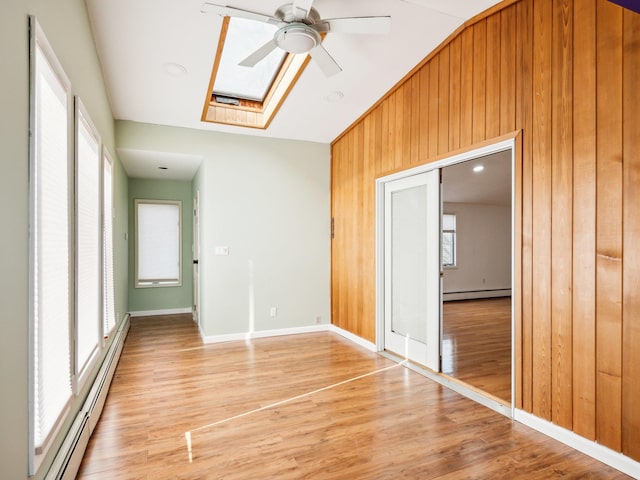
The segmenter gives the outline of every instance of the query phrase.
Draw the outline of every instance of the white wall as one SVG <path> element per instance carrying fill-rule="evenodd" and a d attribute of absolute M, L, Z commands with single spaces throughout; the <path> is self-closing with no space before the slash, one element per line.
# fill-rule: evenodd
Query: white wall
<path fill-rule="evenodd" d="M 511 289 L 511 207 L 462 203 L 444 203 L 442 212 L 456 214 L 457 267 L 445 269 L 443 285 L 444 294 L 455 292 L 465 292 L 504 289 Z M 473 298 L 472 294 L 466 298 Z"/>
<path fill-rule="evenodd" d="M 118 147 L 200 155 L 205 159 L 194 181 L 194 192 L 200 190 L 200 264 L 201 278 L 200 313 L 204 336 L 213 336 L 316 325 L 316 316 L 324 323 L 330 323 L 330 147 L 326 144 L 262 138 L 126 122 L 116 122 Z M 229 256 L 215 256 L 215 246 L 229 247 Z M 269 307 L 277 307 L 277 317 L 269 317 Z"/>
<path fill-rule="evenodd" d="M 0 11 L 0 64 L 2 68 L 2 87 L 0 91 L 0 136 L 2 171 L 0 175 L 0 216 L 2 223 L 2 234 L 0 238 L 0 281 L 0 383 L 2 387 L 0 398 L 0 478 L 18 480 L 27 478 L 28 448 L 28 321 L 29 291 L 28 285 L 29 203 L 28 167 L 29 163 L 29 81 L 28 14 L 36 15 L 47 37 L 71 81 L 73 93 L 80 95 L 104 142 L 115 158 L 114 127 L 100 66 L 94 46 L 84 0 L 2 0 Z M 127 194 L 126 175 L 115 157 L 116 162 L 115 185 L 116 219 L 115 226 L 116 310 L 121 314 L 126 311 L 127 273 L 126 259 L 127 253 L 124 232 L 126 228 L 126 200 Z M 86 388 L 71 404 L 72 413 L 78 410 L 86 393 Z M 55 450 L 55 446 L 44 464 L 44 471 Z M 36 478 L 44 476 L 42 470 Z"/>

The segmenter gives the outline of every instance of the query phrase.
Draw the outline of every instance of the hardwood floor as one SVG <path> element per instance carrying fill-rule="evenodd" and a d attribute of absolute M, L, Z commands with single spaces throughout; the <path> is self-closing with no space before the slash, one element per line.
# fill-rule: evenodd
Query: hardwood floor
<path fill-rule="evenodd" d="M 629 478 L 592 459 L 457 394 L 404 367 L 328 332 L 202 346 L 195 325 L 185 316 L 134 318 L 101 420 L 95 430 L 77 478 L 118 480 L 167 479 L 371 479 L 604 478 Z"/>
<path fill-rule="evenodd" d="M 507 402 L 511 402 L 511 297 L 443 302 L 443 333 L 442 372 Z"/>

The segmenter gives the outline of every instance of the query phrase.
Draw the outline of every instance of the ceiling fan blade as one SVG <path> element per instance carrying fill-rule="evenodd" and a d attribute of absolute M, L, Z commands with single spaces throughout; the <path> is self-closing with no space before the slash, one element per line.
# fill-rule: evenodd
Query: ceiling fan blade
<path fill-rule="evenodd" d="M 223 16 L 227 16 L 252 20 L 276 25 L 280 24 L 281 20 L 271 16 L 259 13 L 236 8 L 235 7 L 223 6 L 208 2 L 204 2 L 201 7 L 201 13 L 214 13 Z"/>
<path fill-rule="evenodd" d="M 297 16 L 301 19 L 306 19 L 311 9 L 313 4 L 313 0 L 293 0 L 293 10 L 296 16 Z"/>
<path fill-rule="evenodd" d="M 384 34 L 389 33 L 391 25 L 391 16 L 371 16 L 369 17 L 352 17 L 329 19 L 323 20 L 313 26 L 318 32 L 332 32 L 354 34 Z"/>
<path fill-rule="evenodd" d="M 342 69 L 323 46 L 321 44 L 309 51 L 312 58 L 318 65 L 323 72 L 327 77 L 332 76 L 342 71 Z"/>
<path fill-rule="evenodd" d="M 249 67 L 253 67 L 262 60 L 268 56 L 271 52 L 277 48 L 277 47 L 273 39 L 255 51 L 246 58 L 239 63 L 240 66 Z"/>

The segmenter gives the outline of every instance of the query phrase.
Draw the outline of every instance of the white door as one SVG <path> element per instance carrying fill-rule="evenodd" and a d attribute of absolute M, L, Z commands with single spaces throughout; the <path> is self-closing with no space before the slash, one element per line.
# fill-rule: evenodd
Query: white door
<path fill-rule="evenodd" d="M 193 321 L 200 325 L 199 304 L 199 244 L 199 237 L 200 233 L 199 222 L 199 191 L 197 191 L 194 197 L 193 210 Z"/>
<path fill-rule="evenodd" d="M 440 173 L 438 169 L 385 183 L 384 242 L 384 299 L 385 349 L 435 371 L 440 369 L 440 198 Z"/>

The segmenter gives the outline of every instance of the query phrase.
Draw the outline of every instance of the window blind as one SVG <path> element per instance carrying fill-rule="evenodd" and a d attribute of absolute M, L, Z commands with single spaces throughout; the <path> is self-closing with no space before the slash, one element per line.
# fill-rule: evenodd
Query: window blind
<path fill-rule="evenodd" d="M 69 153 L 70 107 L 70 85 L 63 72 L 55 70 L 49 58 L 45 54 L 40 43 L 36 40 L 35 59 L 35 72 L 33 77 L 34 97 L 33 167 L 31 171 L 32 193 L 32 270 L 33 383 L 32 390 L 34 406 L 32 414 L 34 447 L 39 452 L 64 412 L 72 393 L 70 380 L 71 364 L 70 352 L 71 286 L 70 268 L 71 264 L 70 245 L 70 157 Z"/>
<path fill-rule="evenodd" d="M 76 270 L 76 375 L 80 378 L 99 345 L 101 330 L 102 304 L 101 291 L 102 287 L 101 276 L 101 246 L 102 242 L 100 193 L 101 189 L 101 163 L 100 140 L 80 102 L 76 100 L 77 108 L 76 139 Z"/>
<path fill-rule="evenodd" d="M 105 153 L 103 156 L 103 327 L 104 337 L 108 336 L 114 327 L 116 322 L 115 309 L 113 242 L 114 205 L 113 198 L 114 194 L 113 189 L 113 164 L 111 158 Z"/>
<path fill-rule="evenodd" d="M 137 246 L 137 285 L 170 284 L 180 284 L 180 226 L 181 206 L 180 202 L 158 202 L 137 200 L 136 207 L 137 234 L 136 238 Z"/>

